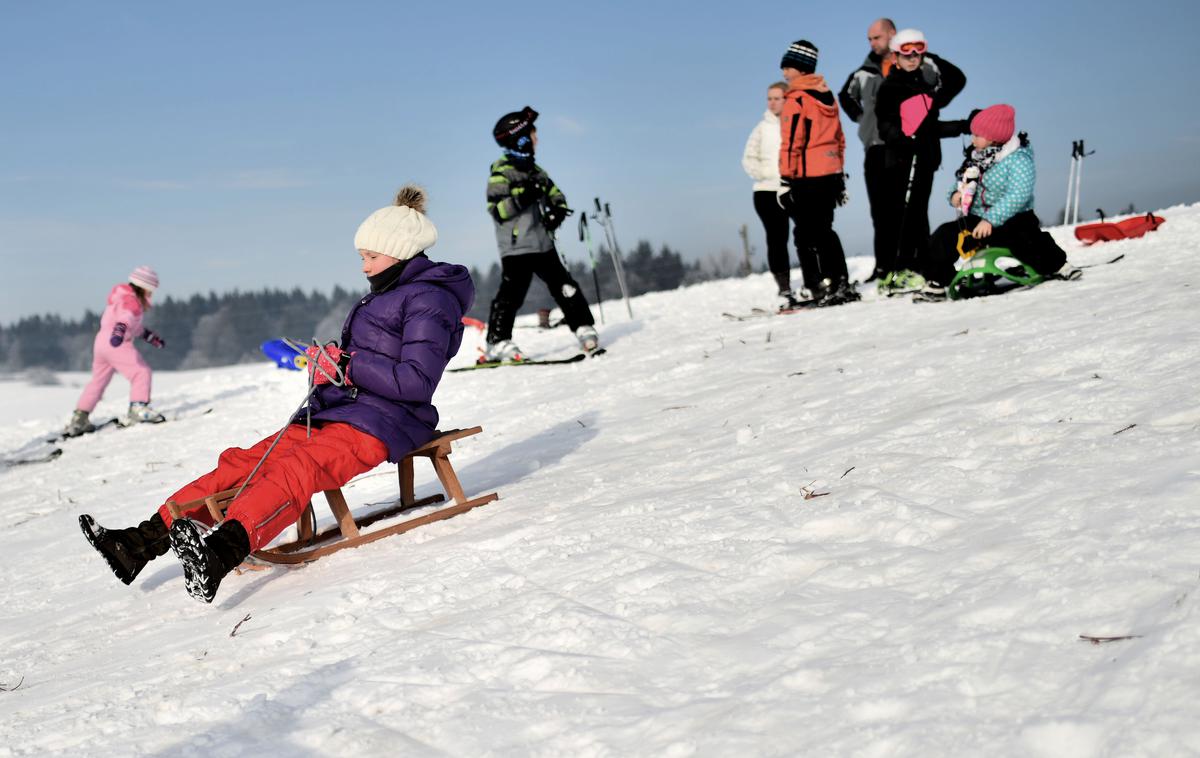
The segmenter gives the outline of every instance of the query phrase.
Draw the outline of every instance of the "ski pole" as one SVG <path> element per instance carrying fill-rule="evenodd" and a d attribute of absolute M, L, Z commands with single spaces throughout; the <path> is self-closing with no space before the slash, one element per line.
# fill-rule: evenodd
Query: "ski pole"
<path fill-rule="evenodd" d="M 1063 213 L 1063 221 L 1064 225 L 1071 225 L 1071 211 L 1077 160 L 1077 144 L 1072 141 L 1072 150 L 1068 178 L 1067 195 Z"/>
<path fill-rule="evenodd" d="M 611 244 L 610 250 L 617 276 L 618 284 L 623 296 L 629 317 L 633 318 L 629 295 L 624 274 L 622 258 L 616 236 L 609 204 L 605 203 L 602 208 L 599 198 L 595 198 L 595 204 L 597 211 L 597 217 L 603 211 L 603 223 L 608 238 Z"/>
<path fill-rule="evenodd" d="M 602 326 L 605 322 L 603 312 L 600 287 L 598 279 L 596 259 L 593 250 L 587 219 L 587 213 L 582 211 L 579 221 L 579 236 L 581 242 L 586 242 L 586 247 L 590 261 L 596 295 L 596 301 Z"/>

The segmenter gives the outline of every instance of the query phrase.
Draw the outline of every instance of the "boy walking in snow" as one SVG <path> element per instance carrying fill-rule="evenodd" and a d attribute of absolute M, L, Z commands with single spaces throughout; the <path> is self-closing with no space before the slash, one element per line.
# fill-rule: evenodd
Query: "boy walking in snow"
<path fill-rule="evenodd" d="M 521 360 L 520 350 L 511 339 L 514 319 L 525 298 L 533 275 L 537 275 L 545 284 L 584 351 L 590 353 L 599 348 L 593 317 L 581 289 L 560 260 L 554 241 L 554 233 L 571 212 L 561 191 L 533 158 L 538 136 L 534 124 L 538 113 L 528 106 L 521 111 L 506 114 L 495 125 L 493 134 L 496 141 L 504 150 L 504 155 L 492 164 L 487 189 L 488 210 L 494 222 L 502 269 L 501 283 L 491 306 L 485 350 L 479 362 Z"/>
<path fill-rule="evenodd" d="M 1078 278 L 1080 272 L 1067 263 L 1065 253 L 1047 232 L 1041 230 L 1039 220 L 1035 214 L 1033 193 L 1036 175 L 1032 149 L 1025 133 L 1015 134 L 1015 111 L 1010 105 L 998 104 L 982 110 L 971 119 L 972 149 L 956 173 L 957 183 L 949 195 L 950 204 L 960 211 L 960 219 L 941 225 L 931 236 L 921 262 L 922 271 L 927 281 L 923 289 L 913 295 L 915 301 L 938 301 L 946 299 L 946 287 L 954 278 L 960 234 L 969 233 L 970 239 L 964 238 L 963 250 L 1005 246 L 1018 259 L 1042 275 L 1068 279 Z"/>

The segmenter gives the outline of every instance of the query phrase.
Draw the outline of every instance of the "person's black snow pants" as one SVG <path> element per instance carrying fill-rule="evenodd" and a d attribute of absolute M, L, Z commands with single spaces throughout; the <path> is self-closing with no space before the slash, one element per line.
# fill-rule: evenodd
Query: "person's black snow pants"
<path fill-rule="evenodd" d="M 819 286 L 823 279 L 829 279 L 833 285 L 849 279 L 844 252 L 839 237 L 833 228 L 834 210 L 843 189 L 843 178 L 839 173 L 831 175 L 790 180 L 790 190 L 785 201 L 794 224 L 794 240 L 801 267 L 805 287 L 815 294 L 820 291 Z"/>
<path fill-rule="evenodd" d="M 555 249 L 545 252 L 506 256 L 501 258 L 502 275 L 499 289 L 491 305 L 487 339 L 488 344 L 511 339 L 514 320 L 526 296 L 533 275 L 537 275 L 547 286 L 552 297 L 564 315 L 564 319 L 572 332 L 580 326 L 595 324 L 587 302 L 579 286 L 564 266 Z"/>
<path fill-rule="evenodd" d="M 789 215 L 779 204 L 777 193 L 773 191 L 754 191 L 753 196 L 754 207 L 763 225 L 766 239 L 768 267 L 781 291 L 790 290 L 790 264 L 788 250 Z"/>
<path fill-rule="evenodd" d="M 1066 255 L 1049 234 L 1041 229 L 1039 220 L 1033 211 L 1025 211 L 1014 216 L 1001 226 L 995 228 L 989 236 L 977 242 L 977 248 L 1004 247 L 1009 249 L 1012 255 L 1045 277 L 1056 272 L 1066 263 Z M 956 272 L 955 263 L 959 257 L 957 246 L 960 230 L 972 231 L 982 219 L 969 215 L 961 219 L 943 224 L 932 234 L 922 258 L 920 272 L 929 280 L 944 286 L 951 282 Z"/>

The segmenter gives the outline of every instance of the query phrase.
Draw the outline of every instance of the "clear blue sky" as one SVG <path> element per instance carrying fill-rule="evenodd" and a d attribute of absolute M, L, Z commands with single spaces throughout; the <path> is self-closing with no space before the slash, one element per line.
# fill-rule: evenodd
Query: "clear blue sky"
<path fill-rule="evenodd" d="M 971 107 L 1011 102 L 1038 155 L 1038 212 L 1050 220 L 1064 204 L 1071 139 L 1084 138 L 1098 151 L 1085 166 L 1082 209 L 1154 208 L 1200 200 L 1200 106 L 1195 96 L 1200 2 L 943 3 L 643 2 L 598 3 L 210 2 L 84 2 L 4 3 L 0 29 L 0 255 L 4 263 L 0 324 L 39 312 L 74 317 L 101 308 L 108 289 L 141 262 L 159 269 L 164 296 L 274 286 L 324 289 L 363 286 L 351 240 L 358 223 L 406 180 L 424 183 L 441 237 L 432 257 L 485 267 L 497 258 L 484 196 L 488 165 L 498 154 L 489 132 L 500 114 L 529 104 L 539 110 L 539 158 L 576 208 L 587 207 L 595 194 L 610 200 L 623 246 L 644 238 L 696 257 L 739 246 L 738 226 L 749 223 L 760 262 L 764 245 L 739 157 L 788 42 L 804 36 L 821 47 L 820 70 L 836 89 L 867 52 L 866 27 L 881 14 L 924 30 L 933 50 L 964 68 L 969 84 L 944 117 L 964 117 Z M 853 125 L 846 121 L 852 205 L 839 211 L 836 225 L 850 255 L 869 252 L 870 228 Z M 945 142 L 946 161 L 930 211 L 933 224 L 950 217 L 939 196 L 958 160 L 958 141 Z M 583 259 L 571 219 L 561 245 L 568 258 Z"/>

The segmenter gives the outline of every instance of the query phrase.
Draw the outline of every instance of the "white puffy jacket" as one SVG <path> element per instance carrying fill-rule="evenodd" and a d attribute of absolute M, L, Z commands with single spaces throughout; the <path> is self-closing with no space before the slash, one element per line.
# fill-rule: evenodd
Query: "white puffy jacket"
<path fill-rule="evenodd" d="M 752 131 L 746 143 L 742 160 L 742 165 L 746 173 L 755 180 L 754 191 L 777 191 L 781 185 L 779 166 L 781 143 L 781 133 L 779 117 L 767 110 L 762 119 Z"/>

